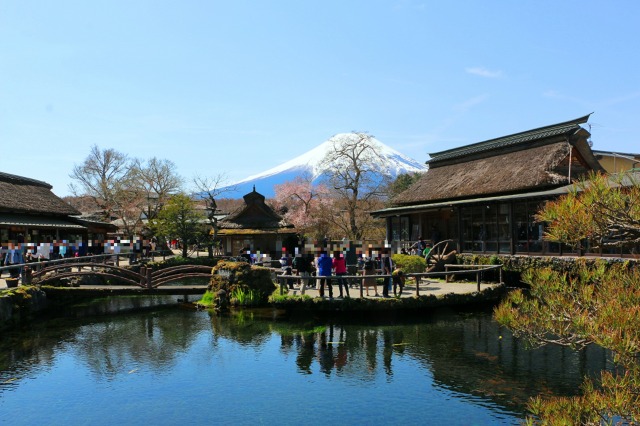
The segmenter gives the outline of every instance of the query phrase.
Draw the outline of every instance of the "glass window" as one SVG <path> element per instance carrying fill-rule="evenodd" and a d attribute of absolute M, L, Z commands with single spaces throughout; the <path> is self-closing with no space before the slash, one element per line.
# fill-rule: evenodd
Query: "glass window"
<path fill-rule="evenodd" d="M 499 253 L 511 253 L 511 243 L 512 235 L 510 221 L 510 208 L 509 204 L 501 204 L 498 206 L 497 225 L 498 229 L 498 233 Z"/>
<path fill-rule="evenodd" d="M 513 205 L 513 218 L 515 226 L 515 253 L 525 253 L 529 252 L 529 248 L 528 231 L 529 227 L 527 209 L 526 203 L 519 202 Z"/>
<path fill-rule="evenodd" d="M 462 251 L 473 251 L 473 232 L 472 207 L 465 207 L 460 209 L 461 211 L 461 217 L 462 227 L 461 231 Z"/>
<path fill-rule="evenodd" d="M 493 204 L 486 207 L 485 214 L 485 224 L 487 232 L 486 231 L 485 240 L 487 242 L 496 242 L 498 239 L 498 228 L 497 221 L 498 205 Z"/>
<path fill-rule="evenodd" d="M 472 251 L 477 252 L 484 252 L 484 242 L 486 238 L 486 230 L 484 220 L 484 215 L 483 206 L 472 207 L 472 233 L 471 237 L 473 241 Z"/>
<path fill-rule="evenodd" d="M 410 224 L 409 217 L 405 216 L 404 216 L 400 218 L 400 239 L 404 241 L 410 240 Z"/>

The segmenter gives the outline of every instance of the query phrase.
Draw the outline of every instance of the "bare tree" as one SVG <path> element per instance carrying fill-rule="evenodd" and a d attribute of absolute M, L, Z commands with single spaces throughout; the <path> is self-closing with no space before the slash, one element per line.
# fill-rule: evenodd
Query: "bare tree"
<path fill-rule="evenodd" d="M 212 228 L 211 233 L 210 244 L 208 244 L 208 251 L 209 257 L 213 257 L 213 246 L 217 243 L 218 227 L 218 218 L 216 214 L 218 211 L 217 199 L 224 193 L 235 191 L 235 186 L 227 185 L 228 180 L 227 175 L 222 172 L 212 177 L 204 177 L 196 175 L 192 180 L 198 193 L 199 198 L 203 200 L 207 203 L 207 208 L 208 212 L 207 217 Z"/>
<path fill-rule="evenodd" d="M 381 166 L 380 146 L 373 140 L 373 136 L 363 132 L 353 132 L 347 135 L 335 136 L 329 140 L 333 143 L 331 151 L 327 153 L 319 165 L 327 177 L 328 182 L 341 206 L 340 213 L 335 215 L 335 224 L 344 232 L 346 237 L 359 240 L 365 236 L 365 232 L 372 222 L 366 213 L 367 209 L 373 201 L 383 198 L 390 177 Z"/>
<path fill-rule="evenodd" d="M 147 209 L 145 214 L 149 220 L 154 219 L 157 215 L 159 211 L 172 195 L 179 192 L 182 187 L 183 181 L 182 177 L 175 173 L 175 164 L 169 160 L 154 157 L 144 162 L 140 160 L 135 160 L 134 165 L 134 169 L 135 177 L 141 190 L 144 192 L 147 200 Z"/>
<path fill-rule="evenodd" d="M 89 154 L 82 164 L 75 165 L 70 176 L 78 185 L 70 184 L 69 188 L 75 196 L 89 196 L 101 210 L 105 220 L 110 220 L 114 215 L 119 216 L 124 197 L 121 193 L 132 189 L 133 175 L 131 162 L 126 155 L 113 149 L 101 150 L 97 145 L 93 145 Z"/>
<path fill-rule="evenodd" d="M 74 167 L 70 176 L 75 182 L 68 187 L 76 197 L 88 197 L 101 211 L 102 219 L 106 221 L 117 219 L 118 226 L 125 235 L 132 236 L 141 231 L 145 214 L 150 219 L 154 218 L 162 206 L 172 194 L 180 190 L 182 179 L 174 173 L 175 165 L 170 161 L 153 158 L 145 162 L 131 159 L 126 155 L 113 149 L 101 149 L 95 144 L 83 163 Z"/>

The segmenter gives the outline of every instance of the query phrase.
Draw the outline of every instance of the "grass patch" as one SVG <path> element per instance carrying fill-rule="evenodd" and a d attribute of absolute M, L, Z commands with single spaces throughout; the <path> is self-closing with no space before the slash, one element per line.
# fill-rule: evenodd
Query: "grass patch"
<path fill-rule="evenodd" d="M 209 291 L 206 291 L 203 295 L 202 297 L 197 303 L 204 306 L 213 306 L 214 300 L 215 297 L 213 293 Z"/>

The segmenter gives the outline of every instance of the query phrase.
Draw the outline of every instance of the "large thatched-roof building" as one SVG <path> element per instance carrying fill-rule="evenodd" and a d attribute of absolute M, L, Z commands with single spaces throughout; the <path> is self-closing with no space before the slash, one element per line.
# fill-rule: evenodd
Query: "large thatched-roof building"
<path fill-rule="evenodd" d="M 588 131 L 580 126 L 588 121 L 589 115 L 577 119 L 534 129 L 449 150 L 430 154 L 429 169 L 415 184 L 392 200 L 394 206 L 372 213 L 387 219 L 388 239 L 400 246 L 421 237 L 432 240 L 453 239 L 455 247 L 461 252 L 522 254 L 560 253 L 568 249 L 542 240 L 543 224 L 536 223 L 533 216 L 543 202 L 567 192 L 567 187 L 572 181 L 591 171 L 604 171 L 591 150 Z"/>
<path fill-rule="evenodd" d="M 24 244 L 25 249 L 36 251 L 39 245 L 47 244 L 53 247 L 62 244 L 73 244 L 86 250 L 89 242 L 95 237 L 103 238 L 103 234 L 112 228 L 108 225 L 79 219 L 80 212 L 58 197 L 52 191 L 52 186 L 45 182 L 25 177 L 0 172 L 0 245 L 5 249 L 11 245 Z"/>
<path fill-rule="evenodd" d="M 297 245 L 296 231 L 292 225 L 287 223 L 284 219 L 265 203 L 265 197 L 256 191 L 254 186 L 253 191 L 243 196 L 244 205 L 236 211 L 219 221 L 219 230 L 218 235 L 221 239 L 223 250 L 230 255 L 238 255 L 242 249 L 248 249 L 253 253 L 259 252 L 278 259 L 282 253 L 283 247 L 291 249 Z"/>

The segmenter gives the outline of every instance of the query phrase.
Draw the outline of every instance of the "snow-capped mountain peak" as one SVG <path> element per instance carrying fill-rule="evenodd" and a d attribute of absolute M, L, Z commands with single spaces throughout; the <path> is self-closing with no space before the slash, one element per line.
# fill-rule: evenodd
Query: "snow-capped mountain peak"
<path fill-rule="evenodd" d="M 320 164 L 328 152 L 334 150 L 334 144 L 340 144 L 351 138 L 358 137 L 353 133 L 342 133 L 336 135 L 305 153 L 263 172 L 250 176 L 235 183 L 236 190 L 232 196 L 241 196 L 251 191 L 254 184 L 257 191 L 268 197 L 272 197 L 274 193 L 274 185 L 281 184 L 304 174 L 310 174 L 314 181 L 320 178 L 322 174 Z M 426 165 L 408 157 L 372 137 L 368 141 L 375 149 L 380 158 L 379 168 L 393 177 L 403 173 L 420 172 L 428 170 Z"/>

